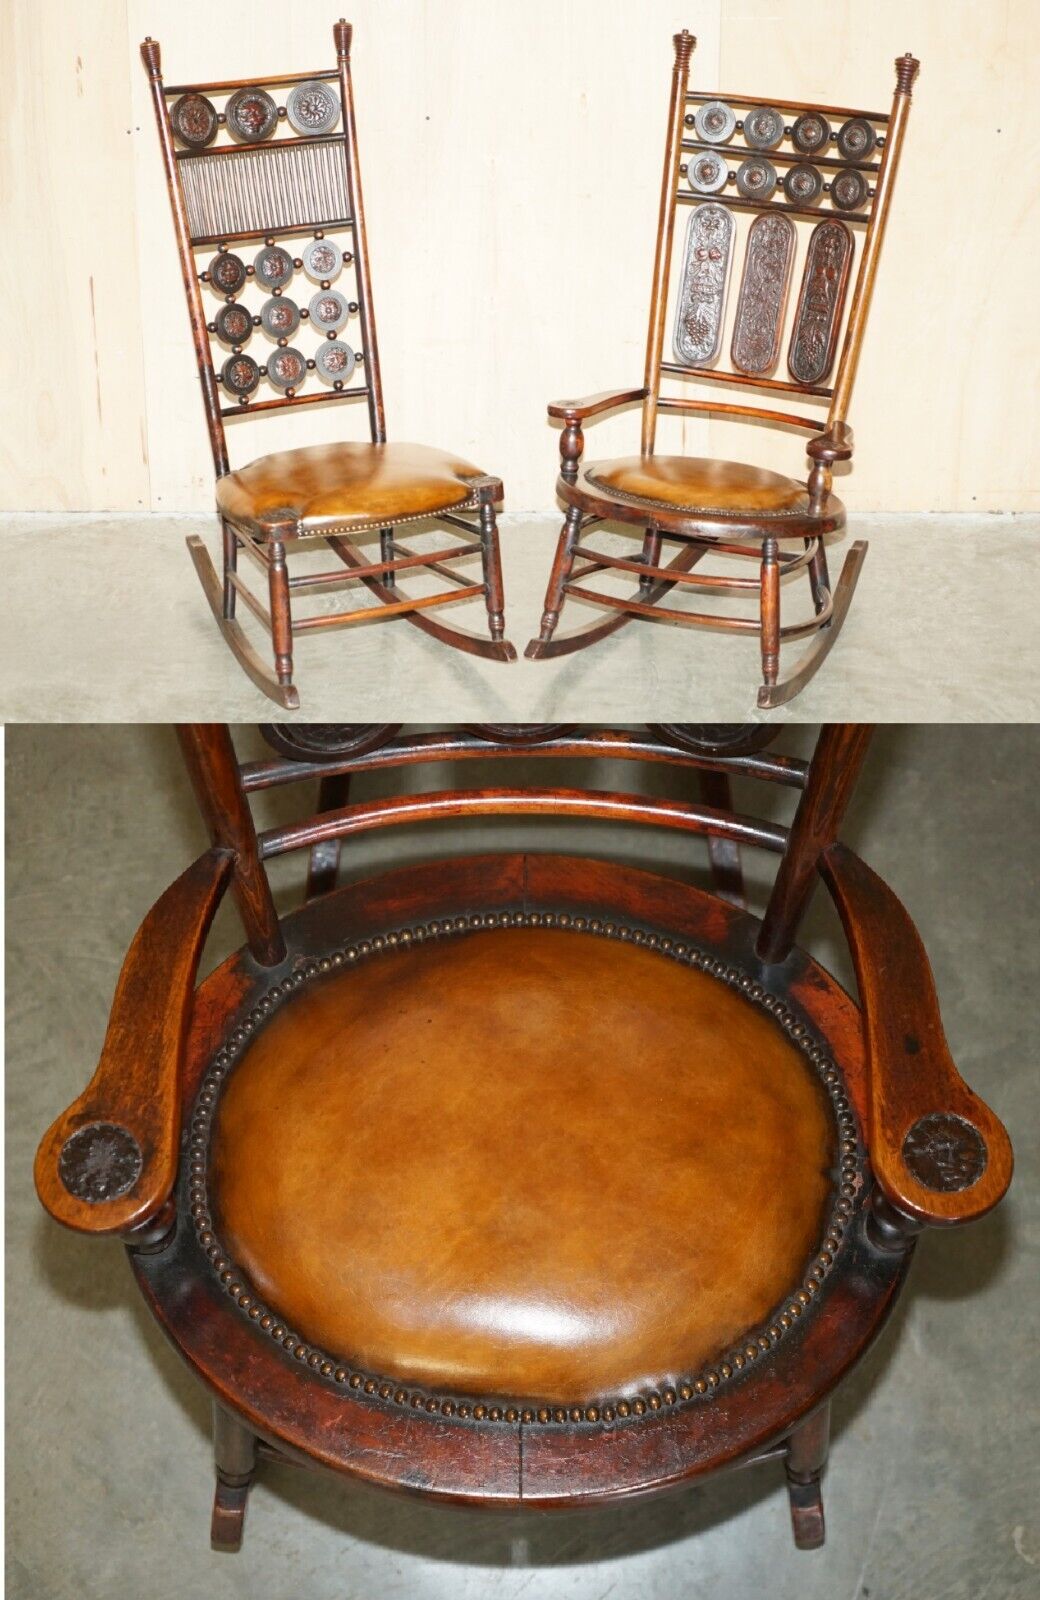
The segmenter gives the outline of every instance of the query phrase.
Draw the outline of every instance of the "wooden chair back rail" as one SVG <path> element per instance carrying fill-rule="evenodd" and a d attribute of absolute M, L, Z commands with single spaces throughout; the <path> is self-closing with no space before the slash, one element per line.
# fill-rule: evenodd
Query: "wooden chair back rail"
<path fill-rule="evenodd" d="M 824 421 L 766 408 L 700 399 L 663 397 L 658 395 L 657 410 L 681 413 L 708 412 L 724 417 L 749 417 L 801 429 L 810 433 L 818 433 L 825 427 Z"/>
<path fill-rule="evenodd" d="M 171 97 L 193 92 L 205 93 L 230 94 L 242 88 L 255 88 L 290 87 L 304 81 L 330 81 L 338 78 L 338 68 L 307 72 L 297 72 L 272 76 L 253 76 L 246 79 L 201 82 L 166 87 L 165 92 Z"/>
<path fill-rule="evenodd" d="M 783 854 L 789 833 L 786 828 L 741 815 L 725 815 L 711 808 L 687 803 L 611 792 L 581 791 L 557 788 L 535 789 L 488 788 L 477 791 L 439 791 L 356 804 L 259 834 L 260 861 L 338 838 L 395 825 L 484 816 L 548 816 L 656 824 L 704 836 L 712 835 Z"/>
<path fill-rule="evenodd" d="M 658 412 L 693 410 L 693 402 L 662 398 L 660 387 L 663 376 L 780 390 L 830 400 L 826 423 L 798 423 L 813 430 L 845 421 L 866 324 L 909 107 L 910 94 L 918 63 L 909 55 L 896 61 L 897 85 L 891 113 L 869 112 L 792 100 L 688 89 L 687 80 L 694 41 L 686 31 L 675 36 L 675 53 L 651 299 L 642 412 L 642 454 L 653 453 Z M 764 363 L 761 372 L 745 369 L 732 350 L 727 359 L 721 351 L 712 364 L 662 360 L 677 204 L 700 206 L 710 203 L 763 215 L 775 211 L 821 224 L 835 221 L 865 230 L 853 293 L 847 295 L 847 276 L 834 293 L 829 325 L 832 333 L 824 372 L 813 382 L 775 378 Z M 863 204 L 850 212 L 833 205 L 826 210 L 774 196 L 760 199 L 722 189 L 712 194 L 696 192 L 686 184 L 682 153 L 718 152 L 731 168 L 757 152 L 740 144 L 712 144 L 696 136 L 691 108 L 716 99 L 725 101 L 739 118 L 743 108 L 770 107 L 784 115 L 816 112 L 827 118 L 862 119 L 873 125 L 881 160 L 775 149 L 763 153 L 783 170 L 805 163 L 831 172 L 850 168 L 864 175 L 869 189 Z M 785 326 L 798 320 L 803 296 L 808 291 L 812 260 L 803 263 L 802 287 L 796 294 L 788 282 L 777 293 L 777 303 L 762 314 L 773 319 L 777 360 L 781 359 Z M 792 426 L 790 418 L 760 407 L 747 407 L 731 414 Z M 826 383 L 844 329 L 833 387 Z M 681 280 L 675 289 L 677 306 L 684 292 Z M 796 251 L 793 241 L 790 256 L 792 267 Z"/>
<path fill-rule="evenodd" d="M 817 398 L 830 398 L 833 392 L 831 388 L 823 385 L 805 385 L 790 381 L 717 370 L 698 366 L 683 366 L 676 363 L 662 362 L 661 371 L 668 376 L 733 384 L 752 388 L 795 393 Z"/>
<path fill-rule="evenodd" d="M 333 70 L 171 86 L 163 85 L 159 43 L 147 39 L 140 49 L 150 81 L 215 470 L 219 477 L 230 471 L 225 425 L 227 420 L 300 406 L 365 398 L 372 442 L 386 442 L 386 426 L 365 227 L 350 67 L 351 27 L 342 21 L 334 27 L 338 66 Z M 345 253 L 345 265 L 354 270 L 356 307 L 361 333 L 355 353 L 365 383 L 302 394 L 295 386 L 273 398 L 255 399 L 248 395 L 226 405 L 211 338 L 217 338 L 215 326 L 208 318 L 201 288 L 208 276 L 195 251 L 250 241 L 274 242 L 334 232 L 350 232 L 353 247 Z M 230 95 L 242 88 L 285 88 L 310 81 L 339 84 L 341 128 L 324 134 L 275 135 L 259 144 L 238 145 L 223 139 L 203 149 L 176 149 L 170 103 L 187 93 Z M 262 382 L 268 368 L 260 359 Z"/>
<path fill-rule="evenodd" d="M 297 782 L 433 762 L 522 758 L 567 759 L 578 758 L 647 761 L 762 780 L 802 791 L 807 781 L 809 764 L 797 757 L 760 752 L 728 756 L 714 756 L 687 751 L 654 735 L 608 729 L 568 730 L 539 742 L 490 743 L 474 731 L 406 735 L 354 754 L 317 760 L 269 759 L 244 764 L 241 768 L 241 788 L 248 794 Z"/>
<path fill-rule="evenodd" d="M 889 119 L 889 112 L 873 112 L 782 98 L 755 96 L 725 92 L 720 90 L 690 90 L 686 94 L 686 99 L 692 103 L 702 103 L 717 99 L 738 107 L 745 106 L 774 107 L 780 111 L 817 112 L 847 120 L 856 117 L 862 117 L 872 122 L 887 123 Z"/>

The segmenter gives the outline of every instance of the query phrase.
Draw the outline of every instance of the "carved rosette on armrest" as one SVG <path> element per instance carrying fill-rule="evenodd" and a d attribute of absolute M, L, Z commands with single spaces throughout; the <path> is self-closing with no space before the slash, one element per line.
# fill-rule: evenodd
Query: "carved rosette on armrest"
<path fill-rule="evenodd" d="M 152 1244 L 166 1232 L 172 1220 L 170 1198 L 176 1178 L 179 1143 L 182 1060 L 200 955 L 211 922 L 231 872 L 234 856 L 216 848 L 198 859 L 158 900 L 135 935 L 119 977 L 100 1063 L 87 1089 L 53 1124 L 40 1143 L 35 1164 L 36 1187 L 43 1205 L 57 1221 L 80 1232 L 119 1235 L 138 1245 Z"/>
<path fill-rule="evenodd" d="M 582 423 L 609 411 L 645 399 L 648 392 L 645 386 L 617 391 L 605 391 L 580 399 L 551 402 L 547 408 L 549 419 L 563 421 L 564 425 L 560 443 L 561 475 L 568 483 L 575 480 L 584 445 Z"/>
<path fill-rule="evenodd" d="M 944 1035 L 933 978 L 923 944 L 905 908 L 883 881 L 850 850 L 836 843 L 822 855 L 821 869 L 844 926 L 854 961 L 863 1014 L 869 1081 L 869 1156 L 881 1199 L 875 1213 L 875 1242 L 900 1249 L 920 1227 L 959 1224 L 980 1218 L 1003 1198 L 1011 1179 L 1013 1159 L 1007 1132 L 997 1117 L 971 1090 L 957 1072 Z"/>

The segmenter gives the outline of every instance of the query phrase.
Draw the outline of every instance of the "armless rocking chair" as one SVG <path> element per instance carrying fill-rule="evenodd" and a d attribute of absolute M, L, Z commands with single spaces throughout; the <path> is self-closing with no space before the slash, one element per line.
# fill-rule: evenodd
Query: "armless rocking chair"
<path fill-rule="evenodd" d="M 496 660 L 513 661 L 516 652 L 504 637 L 504 604 L 495 507 L 502 497 L 501 481 L 451 453 L 420 445 L 388 443 L 364 218 L 350 66 L 351 27 L 341 20 L 333 29 L 339 67 L 314 74 L 166 87 L 161 76 L 159 43 L 149 38 L 140 46 L 152 92 L 215 470 L 217 511 L 223 530 L 223 581 L 199 537 L 188 538 L 189 551 L 222 635 L 252 682 L 284 709 L 300 704 L 293 682 L 293 636 L 310 631 L 402 617 L 447 645 Z M 361 398 L 366 400 L 371 443 L 347 442 L 282 451 L 230 470 L 225 421 L 294 407 Z M 293 596 L 322 596 L 360 582 L 381 602 L 344 612 L 293 615 Z M 490 639 L 432 618 L 431 610 L 478 596 L 485 597 Z M 455 539 L 423 554 L 402 543 L 395 532 L 401 524 L 433 522 L 456 529 Z M 288 556 L 324 542 L 342 565 L 336 570 L 288 575 Z M 261 659 L 236 618 L 240 599 L 272 636 L 274 671 Z M 245 585 L 237 569 L 240 551 L 255 561 L 267 579 L 268 606 Z M 400 572 L 441 578 L 437 592 L 408 597 L 397 579 Z M 481 555 L 480 583 L 455 570 L 458 560 Z M 357 540 L 379 533 L 380 558 L 376 563 L 359 552 Z M 306 327 L 321 340 L 311 357 L 296 347 Z M 340 336 L 357 316 L 361 346 L 355 349 Z M 243 290 L 267 296 L 253 308 L 243 303 Z M 274 398 L 253 399 L 265 382 Z"/>
<path fill-rule="evenodd" d="M 672 726 L 646 732 L 489 727 L 434 733 L 327 726 L 267 730 L 279 755 L 241 767 L 225 727 L 182 729 L 184 756 L 213 845 L 164 894 L 142 924 L 122 968 L 100 1066 L 89 1087 L 42 1138 L 35 1169 L 39 1195 L 53 1217 L 82 1233 L 120 1235 L 148 1307 L 215 1400 L 215 1546 L 237 1549 L 258 1458 L 318 1466 L 447 1502 L 546 1509 L 590 1505 L 769 1460 L 785 1466 L 796 1543 L 823 1543 L 821 1490 L 831 1392 L 876 1337 L 904 1282 L 919 1230 L 977 1219 L 1004 1195 L 1012 1151 L 1000 1122 L 958 1077 L 944 1038 L 926 952 L 900 900 L 836 835 L 868 741 L 863 727 L 825 728 L 810 763 L 766 751 L 760 731 Z M 647 823 L 707 838 L 715 890 L 603 861 L 530 852 L 456 857 L 335 888 L 341 839 L 421 820 L 541 815 Z M 705 802 L 546 785 L 456 789 L 350 802 L 351 773 L 513 756 L 667 763 L 702 780 Z M 852 949 L 859 1005 L 793 939 L 816 877 L 834 898 Z M 319 779 L 318 813 L 256 834 L 248 797 L 263 789 Z M 249 941 L 195 988 L 200 951 L 217 902 L 230 886 Z M 276 916 L 264 862 L 296 849 L 311 851 L 307 903 L 284 919 Z M 734 811 L 730 775 L 793 789 L 799 799 L 789 826 Z M 742 909 L 739 845 L 776 853 L 781 861 L 763 921 Z"/>
<path fill-rule="evenodd" d="M 549 417 L 563 424 L 558 494 L 567 511 L 547 589 L 540 633 L 527 647 L 528 658 L 543 659 L 586 648 L 636 618 L 760 636 L 762 675 L 757 705 L 769 709 L 792 699 L 816 672 L 841 630 L 865 558 L 867 543 L 854 542 L 832 593 L 823 541 L 845 524 L 845 509 L 832 491 L 833 465 L 851 459 L 854 441 L 846 417 L 866 324 L 918 63 L 909 53 L 896 61 L 897 86 L 891 114 L 687 90 L 694 38 L 685 31 L 676 39 L 643 385 L 550 404 Z M 743 463 L 658 454 L 655 449 L 658 413 L 742 418 L 807 431 L 810 468 L 807 484 Z M 583 463 L 583 424 L 636 401 L 643 407 L 639 456 Z M 692 380 L 828 402 L 826 420 L 758 404 L 736 404 L 662 391 L 666 381 L 685 391 Z M 659 604 L 675 586 L 758 601 L 758 617 L 692 612 Z M 673 361 L 663 360 L 676 207 L 693 203 L 675 294 Z M 645 528 L 641 554 L 621 557 L 584 543 L 585 531 L 603 522 Z M 806 569 L 814 611 L 807 620 L 780 624 L 781 581 Z M 808 234 L 787 354 L 788 377 L 777 377 L 799 230 Z M 608 618 L 557 636 L 561 610 L 568 596 L 609 610 Z M 690 571 L 708 554 L 751 559 L 760 567 L 755 577 Z M 739 212 L 752 212 L 735 311 L 727 320 L 727 293 L 739 247 L 735 218 Z M 588 587 L 587 578 L 603 571 L 637 575 L 638 590 L 627 597 Z M 779 682 L 780 643 L 811 636 L 814 641 L 788 679 Z M 846 319 L 846 296 L 855 250 L 854 230 L 863 230 L 862 253 Z M 845 333 L 833 388 L 828 384 L 843 325 Z M 661 565 L 663 543 L 679 546 L 672 560 Z M 720 358 L 730 321 L 729 366 Z"/>

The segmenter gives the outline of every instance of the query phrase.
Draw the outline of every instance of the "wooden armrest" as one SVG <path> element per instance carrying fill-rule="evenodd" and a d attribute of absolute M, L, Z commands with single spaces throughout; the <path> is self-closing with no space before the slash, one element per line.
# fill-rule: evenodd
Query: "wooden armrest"
<path fill-rule="evenodd" d="M 815 461 L 830 464 L 836 461 L 851 459 L 854 448 L 854 437 L 852 429 L 845 422 L 835 422 L 827 430 L 811 439 L 806 446 L 807 454 Z"/>
<path fill-rule="evenodd" d="M 547 408 L 550 418 L 567 421 L 571 423 L 583 421 L 607 411 L 644 399 L 649 391 L 644 387 L 616 391 L 604 391 L 578 400 L 561 400 L 550 403 Z"/>
<path fill-rule="evenodd" d="M 214 849 L 198 859 L 157 901 L 136 933 L 121 969 L 99 1066 L 84 1093 L 55 1121 L 40 1143 L 35 1162 L 35 1184 L 43 1205 L 57 1221 L 78 1231 L 95 1234 L 125 1233 L 148 1222 L 166 1204 L 175 1183 L 178 1163 L 182 1059 L 201 949 L 234 862 L 231 853 Z"/>
<path fill-rule="evenodd" d="M 835 843 L 821 857 L 821 870 L 842 920 L 853 957 L 864 1020 L 870 1095 L 868 1138 L 870 1165 L 887 1201 L 920 1224 L 943 1225 L 966 1222 L 982 1216 L 1002 1198 L 1010 1183 L 1013 1159 L 1009 1139 L 1001 1122 L 962 1080 L 952 1060 L 943 1031 L 933 977 L 923 944 L 904 906 L 882 880 L 853 852 Z"/>

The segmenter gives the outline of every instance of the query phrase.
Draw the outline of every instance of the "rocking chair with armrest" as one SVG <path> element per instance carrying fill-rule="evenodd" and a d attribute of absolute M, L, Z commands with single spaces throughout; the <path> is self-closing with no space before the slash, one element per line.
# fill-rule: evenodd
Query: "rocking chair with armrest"
<path fill-rule="evenodd" d="M 768 752 L 764 732 L 676 725 L 636 731 L 486 726 L 438 734 L 332 725 L 267 730 L 278 756 L 240 766 L 228 730 L 207 724 L 181 730 L 187 765 L 212 843 L 147 915 L 123 965 L 100 1066 L 90 1085 L 42 1138 L 35 1171 L 41 1201 L 57 1220 L 84 1233 L 121 1236 L 148 1307 L 215 1400 L 215 1546 L 236 1549 L 258 1458 L 314 1465 L 447 1502 L 542 1509 L 592 1505 L 755 1463 L 783 1463 L 797 1544 L 823 1543 L 821 1489 L 831 1393 L 879 1332 L 904 1282 L 919 1230 L 974 1220 L 998 1202 L 1011 1180 L 1011 1148 L 1001 1123 L 959 1078 L 946 1045 L 925 950 L 899 899 L 836 835 L 868 743 L 863 727 L 824 728 L 810 763 Z M 606 861 L 526 852 L 454 857 L 335 888 L 341 841 L 367 831 L 432 819 L 537 815 L 640 822 L 707 839 L 715 891 Z M 556 785 L 457 789 L 350 801 L 352 773 L 515 756 L 666 763 L 703 779 L 704 802 Z M 860 1003 L 793 941 L 817 876 L 834 898 L 852 950 Z M 248 940 L 196 988 L 198 959 L 215 906 L 230 887 Z M 256 833 L 249 796 L 318 779 L 318 813 Z M 296 849 L 311 852 L 307 903 L 283 919 L 275 913 L 265 862 Z M 731 775 L 793 790 L 799 798 L 790 826 L 734 811 Z M 743 910 L 739 845 L 777 853 L 780 868 L 761 922 Z"/>
<path fill-rule="evenodd" d="M 643 385 L 550 404 L 548 417 L 563 424 L 557 493 L 567 510 L 546 592 L 540 635 L 526 649 L 532 660 L 558 656 L 594 644 L 635 618 L 760 636 L 762 679 L 757 705 L 770 709 L 793 698 L 817 671 L 842 627 L 865 558 L 867 543 L 855 541 L 832 593 L 824 540 L 845 526 L 845 510 L 832 488 L 833 465 L 853 457 L 853 436 L 846 417 L 866 325 L 918 63 L 909 53 L 896 61 L 897 88 L 890 114 L 686 89 L 695 40 L 686 30 L 674 37 L 675 53 Z M 658 413 L 741 418 L 810 432 L 808 484 L 751 465 L 655 452 Z M 639 401 L 643 410 L 639 456 L 582 463 L 584 423 Z M 828 402 L 826 419 L 766 406 L 663 393 L 666 381 L 685 389 L 691 379 Z M 675 586 L 758 601 L 759 617 L 692 612 L 659 604 Z M 693 202 L 676 290 L 673 362 L 663 360 L 676 207 Z M 618 556 L 584 543 L 584 533 L 601 522 L 645 529 L 641 555 Z M 809 577 L 814 614 L 806 621 L 780 624 L 781 581 L 805 568 Z M 788 377 L 777 377 L 799 230 L 808 234 L 787 354 Z M 556 630 L 567 597 L 608 609 L 607 619 L 558 636 Z M 752 212 L 735 312 L 727 319 L 727 293 L 739 247 L 734 215 Z M 757 561 L 756 577 L 690 571 L 712 553 Z M 585 579 L 603 571 L 637 575 L 639 587 L 630 597 L 590 588 Z M 780 643 L 813 635 L 813 643 L 789 678 L 779 681 Z M 863 232 L 861 259 L 846 318 L 846 296 L 855 249 L 854 229 Z M 833 387 L 828 385 L 843 326 L 845 331 Z M 664 542 L 679 546 L 674 558 L 662 566 Z M 730 319 L 728 367 L 722 354 Z"/>
<path fill-rule="evenodd" d="M 219 579 L 201 538 L 188 538 L 189 551 L 222 635 L 253 683 L 283 708 L 299 706 L 293 675 L 293 639 L 299 633 L 402 617 L 440 641 L 468 653 L 508 662 L 516 655 L 504 636 L 504 602 L 495 508 L 502 497 L 502 482 L 452 453 L 414 444 L 388 442 L 361 187 L 350 61 L 352 28 L 342 20 L 333 27 L 339 66 L 330 72 L 172 86 L 162 83 L 159 42 L 148 38 L 140 47 L 152 92 L 215 469 L 217 510 L 223 530 L 223 579 Z M 295 407 L 362 398 L 367 405 L 371 443 L 345 442 L 280 451 L 231 471 L 225 422 Z M 294 596 L 322 596 L 360 582 L 381 602 L 333 614 L 293 615 Z M 490 639 L 433 618 L 433 609 L 479 596 L 485 598 Z M 424 553 L 402 543 L 396 531 L 404 523 L 446 525 L 463 534 Z M 275 672 L 261 659 L 236 618 L 240 599 L 272 636 Z M 289 556 L 324 545 L 340 560 L 340 569 L 288 575 Z M 256 562 L 266 578 L 268 607 L 244 584 L 237 567 L 241 551 Z M 452 586 L 409 598 L 397 576 L 426 572 Z M 477 583 L 455 570 L 457 561 L 480 554 L 483 578 Z M 379 561 L 359 552 L 358 540 L 379 533 Z M 307 327 L 321 340 L 310 358 L 297 347 Z M 355 349 L 341 336 L 356 315 L 361 345 Z M 268 297 L 251 308 L 241 298 L 250 289 Z M 254 400 L 263 382 L 274 397 Z"/>

